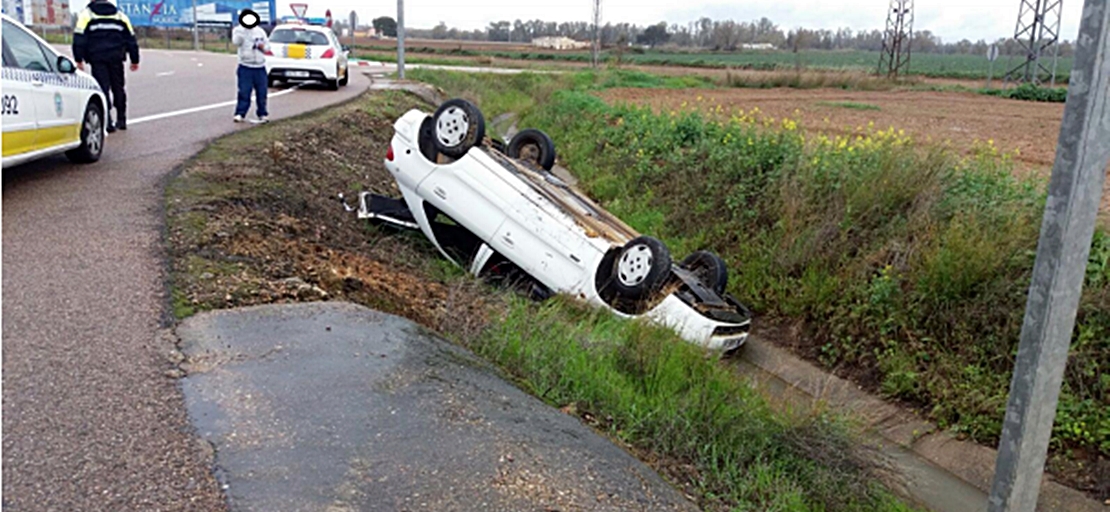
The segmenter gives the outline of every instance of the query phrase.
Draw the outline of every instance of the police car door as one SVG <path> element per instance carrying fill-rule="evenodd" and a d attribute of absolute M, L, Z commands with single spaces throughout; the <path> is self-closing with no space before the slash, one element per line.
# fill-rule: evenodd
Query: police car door
<path fill-rule="evenodd" d="M 35 94 L 42 94 L 41 88 L 32 84 L 33 71 L 26 69 L 24 65 L 43 66 L 45 58 L 38 49 L 36 42 L 14 24 L 3 20 L 3 94 L 2 106 L 3 132 L 3 156 L 6 157 L 31 152 L 37 148 Z M 34 52 L 38 52 L 37 61 Z"/>

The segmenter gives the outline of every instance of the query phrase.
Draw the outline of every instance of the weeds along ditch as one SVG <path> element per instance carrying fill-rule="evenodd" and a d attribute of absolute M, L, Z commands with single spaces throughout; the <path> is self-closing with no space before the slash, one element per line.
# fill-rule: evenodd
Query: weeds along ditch
<path fill-rule="evenodd" d="M 166 188 L 167 241 L 174 313 L 179 319 L 205 310 L 256 304 L 321 300 L 346 300 L 410 318 L 494 362 L 522 388 L 609 435 L 667 476 L 707 510 L 858 511 L 910 511 L 877 482 L 887 476 L 869 462 L 868 449 L 854 441 L 851 425 L 827 413 L 787 414 L 771 410 L 760 394 L 705 353 L 668 330 L 622 319 L 561 297 L 539 304 L 475 282 L 441 258 L 423 236 L 378 229 L 344 212 L 334 199 L 335 192 L 365 190 L 394 195 L 393 179 L 382 163 L 395 120 L 410 108 L 433 109 L 406 93 L 381 91 L 337 107 L 242 131 L 217 140 L 185 166 Z M 513 108 L 528 97 L 506 94 L 486 107 Z"/>
<path fill-rule="evenodd" d="M 582 188 L 637 229 L 663 237 L 676 255 L 707 247 L 721 254 L 730 265 L 730 291 L 759 313 L 758 323 L 802 327 L 798 339 L 779 339 L 803 354 L 885 396 L 915 405 L 941 425 L 993 445 L 1000 433 L 1043 210 L 1045 182 L 1016 178 L 1010 159 L 988 146 L 966 157 L 923 145 L 891 129 L 854 137 L 806 137 L 791 119 L 771 120 L 743 114 L 724 119 L 687 110 L 654 114 L 648 107 L 606 104 L 590 92 L 603 87 L 682 87 L 681 79 L 656 77 L 633 72 L 582 73 L 562 76 L 519 75 L 511 77 L 417 72 L 413 76 L 480 104 L 489 117 L 508 111 L 519 113 L 518 126 L 545 129 L 555 140 L 561 162 L 578 176 Z M 1093 464 L 1110 456 L 1110 237 L 1103 226 L 1096 233 L 1051 444 L 1056 455 Z"/>

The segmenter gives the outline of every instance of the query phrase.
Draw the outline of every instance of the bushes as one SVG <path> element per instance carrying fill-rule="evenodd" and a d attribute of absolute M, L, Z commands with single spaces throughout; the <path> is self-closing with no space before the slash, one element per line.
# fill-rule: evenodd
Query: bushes
<path fill-rule="evenodd" d="M 980 93 L 1010 99 L 1029 101 L 1062 103 L 1066 102 L 1067 94 L 1067 88 L 1052 88 L 1042 87 L 1032 84 L 1026 83 L 1012 89 L 985 89 Z"/>

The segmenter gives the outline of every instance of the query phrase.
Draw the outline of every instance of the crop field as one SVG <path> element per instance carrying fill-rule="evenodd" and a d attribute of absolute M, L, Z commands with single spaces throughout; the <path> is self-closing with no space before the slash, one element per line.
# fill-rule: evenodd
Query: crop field
<path fill-rule="evenodd" d="M 876 70 L 880 53 L 872 51 L 808 50 L 796 53 L 789 51 L 751 51 L 733 52 L 628 50 L 621 55 L 622 62 L 639 65 L 747 69 L 751 70 L 812 69 L 871 72 Z M 561 51 L 536 48 L 528 44 L 501 42 L 411 39 L 406 41 L 406 51 L 410 53 L 465 56 L 482 56 L 521 60 L 590 62 L 589 51 Z M 991 72 L 991 65 L 984 55 L 974 55 L 915 53 L 910 60 L 910 74 L 936 78 L 973 79 L 986 79 Z M 999 79 L 1008 71 L 1021 63 L 1020 56 L 1003 55 L 994 63 L 993 76 Z M 395 41 L 364 38 L 356 41 L 357 45 L 369 50 L 390 51 L 395 49 Z M 1070 57 L 1058 59 L 1058 78 L 1065 82 L 1073 62 Z M 617 54 L 611 48 L 602 52 L 605 60 L 615 60 Z"/>

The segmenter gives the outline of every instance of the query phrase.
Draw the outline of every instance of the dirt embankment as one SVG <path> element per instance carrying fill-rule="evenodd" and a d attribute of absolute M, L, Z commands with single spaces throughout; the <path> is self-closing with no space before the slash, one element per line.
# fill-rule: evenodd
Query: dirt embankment
<path fill-rule="evenodd" d="M 268 303 L 337 299 L 353 301 L 413 319 L 434 329 L 449 320 L 463 319 L 476 330 L 483 324 L 491 297 L 470 285 L 448 284 L 446 279 L 429 279 L 428 275 L 445 275 L 429 243 L 406 234 L 378 231 L 342 208 L 335 195 L 341 191 L 350 196 L 363 189 L 392 195 L 396 186 L 381 161 L 393 132 L 392 121 L 405 110 L 417 106 L 419 100 L 401 93 L 374 94 L 370 102 L 356 101 L 342 108 L 220 140 L 189 165 L 167 191 L 167 208 L 175 311 L 180 317 L 193 311 Z M 384 113 L 370 113 L 367 109 L 382 109 Z"/>

